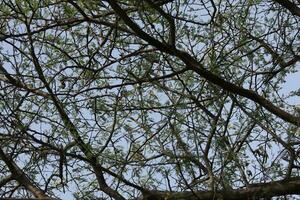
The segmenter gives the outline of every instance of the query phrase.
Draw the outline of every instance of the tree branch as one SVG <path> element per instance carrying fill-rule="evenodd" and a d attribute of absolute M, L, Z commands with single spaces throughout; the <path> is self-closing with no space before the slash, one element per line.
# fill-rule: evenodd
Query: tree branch
<path fill-rule="evenodd" d="M 4 162 L 7 166 L 10 171 L 14 176 L 15 181 L 16 180 L 22 185 L 29 191 L 37 198 L 46 200 L 54 199 L 47 195 L 31 181 L 22 170 L 17 165 L 12 159 L 13 158 L 9 157 L 0 147 L 0 157 Z"/>
<path fill-rule="evenodd" d="M 149 191 L 149 195 L 145 195 L 139 198 L 141 200 L 157 200 L 161 199 L 170 200 L 182 199 L 199 200 L 214 200 L 218 199 L 229 200 L 252 199 L 265 198 L 270 198 L 276 196 L 296 194 L 300 194 L 300 177 L 296 177 L 288 180 L 273 181 L 267 183 L 251 184 L 246 188 L 230 190 L 221 190 L 213 192 L 214 191 L 194 191 L 176 192 L 154 191 Z"/>
<path fill-rule="evenodd" d="M 87 143 L 85 143 L 76 127 L 64 109 L 63 105 L 60 100 L 56 97 L 51 88 L 43 72 L 42 66 L 41 66 L 37 57 L 34 50 L 34 43 L 30 29 L 29 25 L 27 25 L 28 36 L 30 43 L 30 52 L 34 66 L 37 72 L 40 79 L 43 83 L 49 94 L 64 124 L 71 134 L 71 135 L 76 142 L 80 149 L 84 154 L 90 162 L 92 169 L 93 169 L 100 188 L 103 192 L 117 200 L 125 200 L 123 196 L 121 195 L 115 190 L 108 186 L 104 177 L 103 173 L 101 169 L 98 165 L 98 161 L 96 155 L 93 153 L 91 145 Z"/>
<path fill-rule="evenodd" d="M 276 106 L 271 102 L 255 92 L 236 85 L 223 79 L 209 71 L 205 69 L 205 67 L 189 54 L 185 52 L 179 50 L 174 47 L 160 41 L 154 38 L 145 32 L 133 21 L 130 18 L 122 8 L 118 4 L 115 0 L 107 0 L 107 1 L 113 9 L 123 20 L 136 34 L 138 36 L 142 39 L 146 41 L 160 50 L 171 55 L 173 55 L 179 58 L 187 65 L 188 69 L 192 70 L 212 83 L 218 86 L 227 91 L 240 95 L 249 99 L 259 104 L 269 111 L 282 119 L 295 125 L 300 127 L 300 117 L 293 116 L 293 115 L 281 109 Z"/>
<path fill-rule="evenodd" d="M 296 4 L 288 0 L 272 0 L 278 3 L 285 8 L 289 10 L 292 14 L 297 16 L 300 17 L 300 10 L 299 6 L 298 8 Z"/>

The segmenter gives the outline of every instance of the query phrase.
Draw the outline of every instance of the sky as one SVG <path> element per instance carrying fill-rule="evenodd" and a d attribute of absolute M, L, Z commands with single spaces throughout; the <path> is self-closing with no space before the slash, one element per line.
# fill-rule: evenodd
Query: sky
<path fill-rule="evenodd" d="M 286 83 L 284 83 L 282 88 L 280 92 L 285 95 L 293 91 L 300 90 L 300 63 L 298 63 L 296 67 L 297 72 L 295 73 L 289 74 L 286 79 Z M 293 105 L 298 106 L 300 105 L 300 96 L 295 96 L 293 97 L 288 99 L 288 102 Z"/>

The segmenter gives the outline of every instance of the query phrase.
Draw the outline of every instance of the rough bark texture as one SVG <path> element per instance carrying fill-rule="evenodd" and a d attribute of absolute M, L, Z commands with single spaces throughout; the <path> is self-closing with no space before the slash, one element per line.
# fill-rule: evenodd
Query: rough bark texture
<path fill-rule="evenodd" d="M 212 191 L 196 191 L 174 192 L 151 191 L 139 199 L 148 200 L 182 200 L 186 199 L 195 200 L 215 200 L 219 199 L 226 200 L 254 199 L 265 198 L 270 198 L 276 196 L 296 194 L 300 194 L 300 177 L 296 177 L 298 178 L 293 178 L 289 180 L 283 180 L 265 183 L 256 184 L 252 184 L 245 188 L 238 189 L 234 190 L 223 190 L 214 192 Z"/>

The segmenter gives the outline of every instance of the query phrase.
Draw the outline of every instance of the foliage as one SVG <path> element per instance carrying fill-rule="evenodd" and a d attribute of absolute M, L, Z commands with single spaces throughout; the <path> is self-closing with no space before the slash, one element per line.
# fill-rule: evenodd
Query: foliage
<path fill-rule="evenodd" d="M 299 172 L 300 138 L 299 134 L 300 116 L 296 106 L 299 101 L 299 87 L 294 92 L 285 89 L 289 84 L 289 75 L 299 76 L 300 11 L 299 1 L 242 1 L 210 0 L 206 1 L 184 0 L 110 0 L 102 1 L 88 0 L 68 1 L 50 0 L 2 0 L 0 4 L 0 88 L 0 197 L 48 199 L 53 198 L 74 199 L 181 199 L 266 198 L 283 195 L 299 194 L 300 177 Z"/>

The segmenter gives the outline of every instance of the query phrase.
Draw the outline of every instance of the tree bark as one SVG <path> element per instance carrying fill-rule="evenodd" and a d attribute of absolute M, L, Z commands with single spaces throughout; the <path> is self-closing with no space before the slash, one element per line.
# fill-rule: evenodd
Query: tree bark
<path fill-rule="evenodd" d="M 297 6 L 297 5 L 292 2 L 288 0 L 273 0 L 278 3 L 282 6 L 287 9 L 294 15 L 300 17 L 300 8 L 298 7 Z"/>
<path fill-rule="evenodd" d="M 48 196 L 48 195 L 43 192 L 45 191 L 43 191 L 30 180 L 27 176 L 8 155 L 0 148 L 0 156 L 1 160 L 3 160 L 9 169 L 12 174 L 12 177 L 22 185 L 29 191 L 37 198 L 40 199 L 49 200 L 53 200 L 55 199 Z"/>
<path fill-rule="evenodd" d="M 181 200 L 185 199 L 194 200 L 220 200 L 218 199 L 226 200 L 242 200 L 240 199 L 250 200 L 263 198 L 267 199 L 276 196 L 300 194 L 300 177 L 296 177 L 288 180 L 283 180 L 270 182 L 266 183 L 252 184 L 245 188 L 238 189 L 232 190 L 221 190 L 213 192 L 214 191 L 190 191 L 178 192 L 156 191 L 150 191 L 142 197 L 138 198 L 140 200 Z"/>

